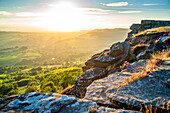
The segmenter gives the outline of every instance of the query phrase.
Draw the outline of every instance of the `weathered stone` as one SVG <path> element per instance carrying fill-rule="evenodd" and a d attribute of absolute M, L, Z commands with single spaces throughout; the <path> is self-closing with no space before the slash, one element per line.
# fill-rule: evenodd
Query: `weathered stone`
<path fill-rule="evenodd" d="M 85 64 L 87 66 L 82 67 L 82 68 L 84 72 L 89 69 L 93 67 L 105 68 L 111 64 L 113 64 L 120 58 L 118 57 L 114 57 L 106 56 L 103 56 L 93 59 L 88 60 Z"/>
<path fill-rule="evenodd" d="M 104 107 L 100 107 L 98 111 L 96 112 L 101 113 L 140 113 L 142 112 L 128 110 L 116 109 L 108 108 Z"/>
<path fill-rule="evenodd" d="M 141 31 L 145 31 L 144 30 L 153 28 L 165 26 L 170 26 L 170 21 L 161 21 L 157 20 L 159 21 L 151 20 L 143 20 L 142 19 L 141 24 L 132 24 L 132 26 L 130 28 L 132 31 L 128 33 L 128 37 L 132 37 L 133 35 L 134 34 L 135 34 Z"/>
<path fill-rule="evenodd" d="M 125 41 L 127 42 L 124 42 L 124 54 L 121 59 L 117 62 L 116 61 L 116 66 L 117 66 L 124 62 L 127 57 L 129 54 L 130 49 L 130 45 L 129 41 Z"/>
<path fill-rule="evenodd" d="M 131 76 L 132 75 L 128 75 L 125 73 L 136 73 L 144 69 L 146 65 L 146 60 L 141 60 L 137 62 L 135 62 L 130 64 L 130 66 L 120 73 L 115 73 L 111 74 L 104 78 L 97 80 L 94 81 L 91 85 L 87 87 L 87 91 L 86 94 L 85 99 L 88 99 L 103 105 L 103 104 L 107 106 L 113 106 L 118 108 L 118 105 L 111 102 L 107 99 L 107 96 L 106 91 L 109 89 L 113 88 L 113 87 L 118 85 L 122 83 L 123 81 L 124 83 L 124 79 Z"/>
<path fill-rule="evenodd" d="M 151 73 L 148 77 L 141 78 L 141 79 L 135 82 L 128 84 L 130 85 L 123 86 L 117 89 L 113 87 L 120 84 L 124 81 L 124 79 L 129 77 L 132 76 L 128 74 L 132 73 L 136 73 L 140 72 L 145 69 L 146 63 L 147 65 L 146 60 L 141 60 L 139 61 L 131 64 L 130 66 L 120 73 L 117 73 L 111 74 L 106 77 L 102 79 L 96 80 L 89 86 L 87 88 L 85 99 L 88 99 L 96 102 L 96 103 L 108 106 L 113 106 L 119 108 L 121 108 L 131 106 L 133 110 L 134 109 L 138 109 L 139 110 L 141 106 L 145 104 L 149 107 L 151 104 L 154 108 L 158 107 L 158 111 L 164 107 L 166 109 L 170 109 L 170 106 L 168 106 L 170 98 L 170 91 L 169 87 L 170 75 L 170 70 L 164 70 Z M 160 103 L 162 99 L 163 103 Z"/>
<path fill-rule="evenodd" d="M 76 97 L 80 97 L 80 98 L 85 96 L 86 91 L 86 87 L 88 87 L 93 81 L 101 78 L 106 77 L 107 73 L 105 69 L 103 68 L 94 68 L 89 70 L 88 70 L 85 72 L 79 77 L 75 80 L 74 85 L 74 89 L 75 95 Z"/>
<path fill-rule="evenodd" d="M 94 102 L 86 100 L 79 99 L 79 101 L 78 99 L 75 103 L 65 106 L 65 108 L 60 110 L 62 111 L 58 112 L 60 113 L 88 113 L 89 109 L 89 107 L 93 107 L 93 108 L 97 109 L 97 104 Z"/>
<path fill-rule="evenodd" d="M 124 48 L 123 47 L 124 43 L 117 42 L 119 43 L 116 43 L 111 46 L 109 56 L 114 57 L 122 55 L 124 52 Z"/>
<path fill-rule="evenodd" d="M 94 60 L 94 67 L 106 68 L 108 66 L 115 63 L 118 59 L 118 58 L 107 56 L 102 56 L 100 57 L 99 57 L 95 59 Z"/>
<path fill-rule="evenodd" d="M 141 27 L 141 24 L 132 24 L 130 27 L 131 30 L 138 29 Z"/>
<path fill-rule="evenodd" d="M 160 51 L 170 49 L 170 37 L 169 39 L 170 36 L 168 37 L 167 35 L 165 38 L 163 37 L 162 36 L 156 44 L 155 49 L 156 51 Z M 170 35 L 170 33 L 168 34 Z"/>
<path fill-rule="evenodd" d="M 25 100 L 21 100 L 17 99 L 12 101 L 8 104 L 2 109 L 0 109 L 0 112 L 11 113 L 92 113 L 93 110 L 95 113 L 134 113 L 138 113 L 140 112 L 124 110 L 120 109 L 116 109 L 101 107 L 97 106 L 97 104 L 96 103 L 89 100 L 81 99 L 76 98 L 72 96 L 69 96 L 52 93 L 48 93 L 44 94 L 36 93 L 35 92 L 33 93 L 25 94 L 24 99 Z M 20 95 L 20 97 L 23 97 L 23 95 Z"/>
<path fill-rule="evenodd" d="M 76 98 L 72 96 L 68 96 L 56 94 L 55 93 L 51 94 L 47 93 L 45 94 L 34 95 L 37 94 L 39 93 L 36 93 L 33 95 L 33 93 L 29 93 L 31 94 L 25 94 L 25 96 L 24 100 L 21 100 L 17 99 L 11 102 L 7 105 L 6 104 L 5 109 L 1 110 L 1 112 L 8 112 L 10 113 L 19 111 L 23 112 L 32 112 L 32 111 L 40 113 L 47 112 L 45 113 L 55 112 L 66 113 L 64 112 L 73 113 L 77 113 L 88 112 L 89 106 L 97 108 L 97 104 L 93 102 L 87 100 L 83 100 Z M 20 97 L 22 96 L 24 95 L 20 95 Z M 33 96 L 29 96 L 30 95 L 31 95 Z"/>
<path fill-rule="evenodd" d="M 162 81 L 166 81 L 170 79 L 170 70 L 165 70 L 167 71 L 159 71 L 151 73 L 148 77 L 141 78 L 141 79 L 128 85 L 122 87 L 117 89 L 113 88 L 108 89 L 106 92 L 107 98 L 113 102 L 117 102 L 121 104 L 119 105 L 124 104 L 129 105 L 140 108 L 144 104 L 148 106 L 148 108 L 151 104 L 153 108 L 164 109 L 170 109 L 169 103 L 170 97 L 170 88 L 169 88 L 165 85 L 162 84 Z"/>
<path fill-rule="evenodd" d="M 85 61 L 85 65 L 88 66 L 93 66 L 94 64 L 94 60 L 93 59 L 89 59 L 86 63 Z"/>
<path fill-rule="evenodd" d="M 91 57 L 92 59 L 97 58 L 101 56 L 103 55 L 101 54 L 103 54 L 110 51 L 109 49 L 105 49 L 105 50 L 101 52 L 96 54 Z"/>
<path fill-rule="evenodd" d="M 16 95 L 8 97 L 1 99 L 0 100 L 0 109 L 2 109 L 9 103 L 14 100 L 18 98 L 18 96 Z"/>
<path fill-rule="evenodd" d="M 130 54 L 126 57 L 125 61 L 127 61 L 131 63 L 136 61 L 136 55 L 132 53 L 131 54 L 129 53 Z"/>

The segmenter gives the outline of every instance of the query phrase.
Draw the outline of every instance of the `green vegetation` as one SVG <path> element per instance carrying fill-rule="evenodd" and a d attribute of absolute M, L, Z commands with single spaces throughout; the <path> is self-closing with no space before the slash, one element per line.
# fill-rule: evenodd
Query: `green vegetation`
<path fill-rule="evenodd" d="M 110 47 L 115 41 L 122 41 L 126 35 L 128 31 L 127 29 L 97 29 L 97 30 L 66 33 L 38 33 L 4 32 L 0 32 L 0 90 L 1 90 L 0 94 L 0 98 L 23 93 L 36 92 L 43 92 L 41 93 L 50 92 L 54 92 L 59 93 L 64 89 L 73 85 L 76 78 L 82 74 L 82 70 L 81 68 L 86 60 L 90 57 L 95 53 Z"/>
<path fill-rule="evenodd" d="M 78 32 L 62 33 L 40 33 L 18 32 L 0 32 L 0 66 L 26 65 L 36 66 L 37 65 L 59 65 L 65 63 L 65 62 L 82 61 L 86 60 L 87 57 L 89 57 L 97 52 L 101 51 L 106 48 L 108 48 L 116 41 L 123 41 L 128 31 L 127 29 L 100 29 L 102 30 L 82 31 Z"/>
<path fill-rule="evenodd" d="M 24 66 L 15 66 L 17 67 L 13 68 L 15 71 L 16 72 L 8 73 L 10 71 L 6 71 L 11 67 L 3 67 L 3 70 L 9 74 L 1 74 L 0 83 L 0 88 L 1 90 L 0 97 L 4 97 L 16 94 L 34 92 L 43 92 L 41 93 L 50 92 L 55 92 L 57 93 L 70 86 L 73 85 L 75 79 L 82 74 L 81 65 L 78 67 L 71 67 L 65 68 L 67 67 L 53 66 L 48 67 L 42 66 L 30 68 L 25 69 Z M 18 67 L 23 67 L 23 69 L 22 69 Z"/>

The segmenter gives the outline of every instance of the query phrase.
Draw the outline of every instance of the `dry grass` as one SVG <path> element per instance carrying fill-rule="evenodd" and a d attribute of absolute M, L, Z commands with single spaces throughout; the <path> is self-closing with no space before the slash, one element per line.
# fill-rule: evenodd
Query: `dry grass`
<path fill-rule="evenodd" d="M 69 95 L 73 92 L 74 88 L 74 85 L 73 85 L 69 87 L 68 87 L 60 92 L 59 94 L 64 94 Z"/>
<path fill-rule="evenodd" d="M 97 109 L 92 107 L 89 107 L 89 113 L 96 113 L 97 111 Z"/>
<path fill-rule="evenodd" d="M 132 36 L 133 37 L 135 37 L 141 35 L 145 35 L 146 33 L 146 35 L 154 33 L 165 32 L 169 32 L 170 30 L 170 26 L 166 26 L 168 27 L 161 27 L 149 29 L 146 30 L 138 33 Z"/>
<path fill-rule="evenodd" d="M 168 58 L 170 55 L 170 51 L 166 52 L 168 51 L 163 51 L 165 52 L 160 52 L 151 56 L 153 57 L 148 61 L 147 65 L 143 71 L 138 73 L 132 73 L 132 74 L 129 78 L 125 78 L 125 79 L 124 83 L 120 84 L 116 86 L 113 87 L 115 88 L 119 88 L 128 84 L 135 81 L 139 80 L 139 79 L 147 76 L 151 73 L 158 70 L 159 65 L 161 65 L 161 63 L 162 63 L 164 59 Z"/>

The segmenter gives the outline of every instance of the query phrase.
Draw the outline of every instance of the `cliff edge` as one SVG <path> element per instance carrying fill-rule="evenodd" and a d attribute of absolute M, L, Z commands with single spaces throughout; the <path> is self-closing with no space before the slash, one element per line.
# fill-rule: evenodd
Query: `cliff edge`
<path fill-rule="evenodd" d="M 1 112 L 6 112 L 10 113 L 17 112 L 48 113 L 106 113 L 136 113 L 143 112 L 150 113 L 148 112 L 163 113 L 170 113 L 170 46 L 170 21 L 143 20 L 140 24 L 133 24 L 130 28 L 132 31 L 129 33 L 127 38 L 122 42 L 118 42 L 114 44 L 109 48 L 101 52 L 94 55 L 86 62 L 84 67 L 82 67 L 84 73 L 75 80 L 74 86 L 65 90 L 59 94 L 51 93 L 45 93 L 43 94 L 34 92 L 32 93 L 13 96 L 5 98 L 0 100 L 0 108 Z"/>

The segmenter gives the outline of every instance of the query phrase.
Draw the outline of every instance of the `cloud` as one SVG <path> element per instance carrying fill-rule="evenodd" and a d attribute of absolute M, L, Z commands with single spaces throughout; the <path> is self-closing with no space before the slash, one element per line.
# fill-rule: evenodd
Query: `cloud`
<path fill-rule="evenodd" d="M 42 16 L 42 14 L 40 13 L 27 12 L 18 12 L 20 13 L 15 13 L 15 16 L 22 17 L 31 17 Z"/>
<path fill-rule="evenodd" d="M 140 13 L 144 11 L 142 11 L 118 11 L 118 13 Z"/>
<path fill-rule="evenodd" d="M 128 2 L 118 2 L 116 3 L 111 3 L 107 4 L 101 3 L 102 5 L 109 6 L 127 6 L 128 4 Z"/>
<path fill-rule="evenodd" d="M 86 14 L 109 14 L 109 11 L 115 11 L 113 10 L 105 10 L 97 8 L 80 8 L 78 9 Z"/>
<path fill-rule="evenodd" d="M 159 4 L 144 4 L 143 5 L 148 6 L 157 5 L 161 5 Z"/>
<path fill-rule="evenodd" d="M 27 12 L 23 12 L 13 13 L 4 11 L 0 11 L 0 15 L 9 16 L 23 17 L 34 17 L 43 16 L 43 14 L 41 13 Z"/>
<path fill-rule="evenodd" d="M 7 16 L 14 15 L 12 13 L 4 11 L 0 11 L 0 15 L 4 15 Z"/>

